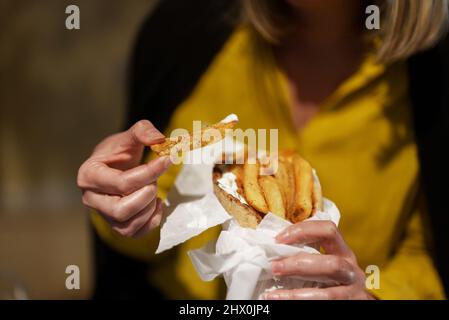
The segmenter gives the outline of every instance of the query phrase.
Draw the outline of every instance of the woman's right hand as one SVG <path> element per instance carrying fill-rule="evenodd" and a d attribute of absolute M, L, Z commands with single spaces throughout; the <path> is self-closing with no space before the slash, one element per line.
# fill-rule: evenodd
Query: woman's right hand
<path fill-rule="evenodd" d="M 161 157 L 142 165 L 141 160 L 144 148 L 153 144 L 163 142 L 164 136 L 147 120 L 140 120 L 128 130 L 108 137 L 98 144 L 91 155 L 81 166 L 78 172 L 77 183 L 82 192 L 82 202 L 88 207 L 96 210 L 105 217 L 115 231 L 125 236 L 141 236 L 160 225 L 162 214 L 162 201 L 157 196 L 157 179 L 170 165 L 169 157 Z"/>

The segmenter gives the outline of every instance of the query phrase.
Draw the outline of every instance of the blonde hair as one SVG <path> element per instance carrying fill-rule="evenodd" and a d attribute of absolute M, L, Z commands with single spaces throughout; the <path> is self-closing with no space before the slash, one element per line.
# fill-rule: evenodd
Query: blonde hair
<path fill-rule="evenodd" d="M 380 0 L 376 2 L 380 6 L 382 15 L 380 31 L 372 32 L 367 30 L 367 34 L 381 39 L 380 44 L 377 48 L 377 59 L 382 62 L 390 62 L 395 60 L 407 58 L 417 52 L 430 47 L 440 40 L 447 30 L 449 15 L 449 0 Z M 285 0 L 242 0 L 244 18 L 249 22 L 262 38 L 271 43 L 276 43 L 288 28 L 291 9 Z"/>

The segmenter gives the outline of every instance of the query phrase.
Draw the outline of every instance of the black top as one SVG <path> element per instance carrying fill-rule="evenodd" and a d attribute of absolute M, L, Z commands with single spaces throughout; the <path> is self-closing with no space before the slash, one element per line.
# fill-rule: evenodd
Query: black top
<path fill-rule="evenodd" d="M 175 0 L 161 0 L 159 5 L 146 20 L 138 36 L 130 70 L 129 87 L 129 104 L 126 128 L 141 119 L 149 119 L 158 128 L 162 130 L 166 127 L 173 111 L 190 93 L 205 70 L 233 31 L 237 11 L 237 0 L 197 0 L 193 1 Z M 445 149 L 449 144 L 449 38 L 446 38 L 435 47 L 425 52 L 417 54 L 408 60 L 410 93 L 412 102 L 414 125 L 420 168 L 421 187 L 425 196 L 433 240 L 432 255 L 444 285 L 447 297 L 449 294 L 449 244 L 449 207 L 445 202 L 449 200 L 449 156 Z"/>

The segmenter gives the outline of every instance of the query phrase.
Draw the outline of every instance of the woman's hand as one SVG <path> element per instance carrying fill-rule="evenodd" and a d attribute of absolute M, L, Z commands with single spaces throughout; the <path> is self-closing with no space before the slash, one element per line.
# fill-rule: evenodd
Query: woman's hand
<path fill-rule="evenodd" d="M 156 197 L 157 186 L 156 182 L 158 177 L 171 165 L 169 157 L 158 158 L 146 164 L 140 164 L 144 147 L 160 142 L 165 138 L 148 120 L 141 120 L 126 131 L 110 136 L 97 145 L 89 159 L 84 162 L 78 171 L 77 183 L 82 192 L 82 200 L 85 205 L 100 212 L 117 232 L 125 236 L 140 236 L 157 227 L 160 223 L 162 212 L 162 201 Z"/>
<path fill-rule="evenodd" d="M 277 243 L 311 245 L 317 247 L 321 247 L 325 250 L 325 254 L 316 254 L 302 253 L 295 256 L 285 258 L 272 262 L 272 272 L 276 277 L 293 276 L 304 280 L 317 281 L 324 285 L 324 288 L 307 288 L 288 290 L 278 290 L 267 293 L 265 299 L 277 300 L 290 299 L 374 299 L 365 289 L 365 275 L 358 265 L 354 254 L 346 244 L 334 223 L 329 221 L 305 221 L 293 225 L 287 228 L 276 237 Z"/>

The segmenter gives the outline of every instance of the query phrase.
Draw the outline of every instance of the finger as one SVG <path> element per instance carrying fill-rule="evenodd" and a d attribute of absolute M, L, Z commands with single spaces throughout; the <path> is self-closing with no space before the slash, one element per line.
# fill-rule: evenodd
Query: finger
<path fill-rule="evenodd" d="M 140 120 L 127 130 L 116 134 L 107 138 L 96 147 L 93 154 L 94 156 L 109 155 L 115 153 L 119 153 L 130 148 L 141 147 L 143 150 L 143 147 L 162 142 L 166 138 L 163 134 L 155 128 L 151 122 L 147 120 Z"/>
<path fill-rule="evenodd" d="M 265 294 L 264 298 L 267 300 L 326 300 L 339 299 L 334 297 L 330 293 L 328 289 L 308 288 L 303 289 L 283 290 L 276 290 Z"/>
<path fill-rule="evenodd" d="M 352 258 L 353 256 L 352 252 L 343 239 L 336 225 L 330 221 L 303 221 L 303 222 L 292 225 L 286 228 L 286 229 L 276 236 L 277 242 L 287 244 L 298 244 L 302 245 L 311 244 L 320 244 L 328 254 L 333 254 Z"/>
<path fill-rule="evenodd" d="M 163 205 L 162 200 L 158 198 L 156 208 L 153 214 L 147 222 L 135 233 L 133 237 L 137 238 L 141 237 L 145 235 L 159 226 L 161 222 L 163 215 Z"/>
<path fill-rule="evenodd" d="M 136 144 L 142 144 L 148 146 L 161 142 L 166 138 L 159 130 L 158 131 L 150 121 L 146 120 L 140 120 L 135 124 L 128 130 L 126 132 L 130 137 L 131 140 Z"/>
<path fill-rule="evenodd" d="M 337 300 L 360 299 L 368 299 L 369 297 L 365 291 L 361 289 L 356 289 L 355 286 L 337 286 L 339 287 L 321 288 L 308 288 L 288 290 L 277 290 L 269 292 L 264 294 L 264 298 L 267 300 Z"/>
<path fill-rule="evenodd" d="M 146 207 L 132 218 L 125 222 L 111 222 L 112 229 L 113 229 L 123 236 L 130 237 L 135 235 L 138 230 L 142 228 L 143 224 L 144 226 L 147 221 L 149 221 L 155 211 L 157 204 L 157 200 L 155 199 L 149 203 L 147 207 Z"/>
<path fill-rule="evenodd" d="M 332 255 L 326 255 L 303 253 L 301 253 L 295 256 L 289 257 L 272 262 L 272 269 L 273 275 L 280 277 L 287 276 L 294 276 L 306 281 L 316 281 L 322 283 L 330 285 L 350 284 L 356 281 L 356 275 L 353 266 L 347 261 L 344 258 Z"/>
<path fill-rule="evenodd" d="M 97 161 L 89 161 L 82 165 L 78 179 L 78 186 L 82 189 L 94 191 L 98 193 L 104 193 L 116 195 L 127 195 L 145 186 L 154 182 L 171 164 L 170 158 L 167 156 L 158 158 L 147 163 L 126 171 L 122 171 L 112 168 L 101 162 Z"/>
<path fill-rule="evenodd" d="M 114 195 L 101 194 L 88 190 L 83 193 L 83 203 L 89 207 L 98 210 L 105 216 L 112 221 L 119 222 L 125 222 L 142 210 L 152 201 L 156 198 L 156 193 L 157 187 L 155 183 L 153 183 L 142 188 L 127 196 L 122 197 Z"/>
<path fill-rule="evenodd" d="M 123 180 L 123 185 L 119 188 L 123 195 L 129 193 L 157 180 L 159 176 L 163 174 L 167 170 L 171 163 L 170 157 L 166 157 L 156 158 L 150 162 L 126 171 L 122 172 Z"/>

